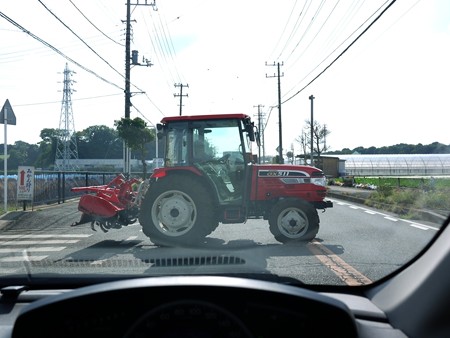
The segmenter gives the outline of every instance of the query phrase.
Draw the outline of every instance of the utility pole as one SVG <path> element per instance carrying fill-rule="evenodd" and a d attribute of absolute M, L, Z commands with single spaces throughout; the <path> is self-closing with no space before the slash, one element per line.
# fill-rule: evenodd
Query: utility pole
<path fill-rule="evenodd" d="M 316 98 L 312 95 L 310 95 L 309 98 L 311 102 L 311 119 L 310 123 L 311 133 L 311 138 L 310 142 L 311 152 L 310 159 L 311 157 L 311 166 L 313 166 L 313 143 L 313 133 L 314 135 L 313 126 L 314 122 L 313 115 L 313 100 Z"/>
<path fill-rule="evenodd" d="M 262 128 L 261 129 L 262 123 L 262 118 L 261 107 L 264 107 L 264 105 L 259 104 L 256 106 L 252 106 L 258 108 L 258 113 L 257 117 L 258 121 L 258 130 L 261 136 L 261 132 Z M 261 163 L 261 145 L 259 145 L 258 148 L 258 163 Z"/>
<path fill-rule="evenodd" d="M 183 87 L 185 87 L 189 88 L 189 86 L 188 84 L 184 85 L 181 83 L 177 83 L 179 84 L 174 84 L 175 87 L 179 87 L 180 88 L 180 92 L 181 93 L 177 94 L 175 92 L 174 97 L 180 97 L 179 110 L 179 114 L 181 117 L 182 113 L 182 105 L 183 107 L 182 100 L 183 96 L 186 97 L 188 97 L 188 94 L 183 94 Z"/>
<path fill-rule="evenodd" d="M 281 82 L 280 77 L 284 76 L 284 73 L 280 75 L 280 66 L 283 66 L 283 63 L 274 63 L 270 65 L 266 62 L 266 66 L 271 66 L 277 66 L 277 75 L 269 76 L 266 73 L 266 78 L 277 77 L 278 79 L 278 99 L 279 121 L 279 139 L 278 154 L 280 163 L 284 163 L 283 156 L 282 135 L 282 128 L 281 107 Z"/>
<path fill-rule="evenodd" d="M 136 0 L 136 3 L 131 4 L 130 0 L 127 0 L 126 7 L 126 25 L 125 48 L 125 92 L 124 90 L 125 98 L 125 118 L 130 118 L 131 98 L 130 82 L 131 66 L 131 61 L 133 57 L 133 64 L 137 55 L 137 51 L 133 51 L 133 56 L 130 51 L 131 37 L 131 5 L 136 6 L 152 6 L 157 11 L 155 0 L 151 3 L 149 3 L 145 0 L 145 3 L 139 3 L 139 0 Z M 128 175 L 130 172 L 130 150 L 124 142 L 124 172 Z M 148 67 L 152 64 L 147 63 Z"/>

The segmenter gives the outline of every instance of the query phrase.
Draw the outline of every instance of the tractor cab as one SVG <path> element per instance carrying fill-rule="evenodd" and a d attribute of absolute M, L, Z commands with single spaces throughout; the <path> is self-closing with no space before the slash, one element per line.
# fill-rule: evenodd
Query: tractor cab
<path fill-rule="evenodd" d="M 183 167 L 191 167 L 195 171 L 199 171 L 201 176 L 208 177 L 213 186 L 220 204 L 230 204 L 241 203 L 243 198 L 245 177 L 247 165 L 252 162 L 251 145 L 258 137 L 258 132 L 248 116 L 240 114 L 224 115 L 204 116 L 174 117 L 166 118 L 158 125 L 159 137 L 163 136 L 166 142 L 165 151 L 165 167 L 163 171 Z"/>

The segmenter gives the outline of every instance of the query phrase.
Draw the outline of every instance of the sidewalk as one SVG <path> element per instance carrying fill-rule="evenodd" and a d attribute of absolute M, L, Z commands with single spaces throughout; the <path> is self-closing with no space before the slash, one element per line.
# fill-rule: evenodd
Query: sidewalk
<path fill-rule="evenodd" d="M 73 202 L 75 202 L 79 199 L 75 198 L 70 198 L 72 199 L 67 199 L 64 203 L 60 204 L 56 203 L 48 204 L 42 204 L 38 205 L 30 206 L 25 210 L 20 209 L 12 211 L 9 211 L 5 213 L 0 215 L 0 230 L 2 229 L 9 224 L 18 219 L 23 215 L 27 213 L 35 212 L 36 211 L 53 207 L 55 207 Z"/>
<path fill-rule="evenodd" d="M 13 221 L 17 219 L 27 211 L 10 211 L 1 215 L 0 216 L 0 230 L 4 228 L 6 226 Z"/>

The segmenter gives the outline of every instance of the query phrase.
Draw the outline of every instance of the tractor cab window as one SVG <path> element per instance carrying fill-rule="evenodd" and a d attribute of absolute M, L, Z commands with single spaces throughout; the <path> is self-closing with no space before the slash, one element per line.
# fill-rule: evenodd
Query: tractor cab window
<path fill-rule="evenodd" d="M 196 162 L 208 160 L 222 160 L 230 165 L 243 164 L 244 162 L 244 153 L 242 147 L 241 129 L 236 120 L 218 120 L 216 121 L 207 121 L 209 122 L 200 121 L 192 123 L 193 145 L 193 161 Z"/>
<path fill-rule="evenodd" d="M 215 121 L 196 121 L 192 123 L 192 132 L 193 150 L 192 163 L 210 177 L 217 189 L 219 199 L 223 201 L 236 201 L 242 197 L 241 193 L 243 181 L 245 146 L 244 148 L 242 133 L 243 129 L 238 120 L 217 120 Z"/>
<path fill-rule="evenodd" d="M 188 165 L 188 143 L 187 122 L 183 122 L 181 123 L 173 124 L 167 132 L 167 141 L 165 161 L 165 167 Z"/>
<path fill-rule="evenodd" d="M 205 136 L 213 131 L 210 129 L 206 129 L 203 127 L 193 127 L 193 161 L 194 163 L 212 159 L 215 158 L 215 151 L 210 142 L 212 141 Z"/>

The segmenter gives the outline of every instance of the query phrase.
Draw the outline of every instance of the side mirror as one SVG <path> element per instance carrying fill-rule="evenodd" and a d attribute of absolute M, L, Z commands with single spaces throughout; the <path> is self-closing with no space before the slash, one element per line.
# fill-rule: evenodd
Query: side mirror
<path fill-rule="evenodd" d="M 255 141 L 254 125 L 255 124 L 250 122 L 245 124 L 245 131 L 246 131 L 249 138 L 251 142 Z"/>
<path fill-rule="evenodd" d="M 255 135 L 253 130 L 252 130 L 248 132 L 248 136 L 250 140 L 251 141 L 253 141 L 251 142 L 255 141 Z"/>
<path fill-rule="evenodd" d="M 258 130 L 257 130 L 254 132 L 256 143 L 258 147 L 261 146 L 260 138 L 260 134 Z"/>

